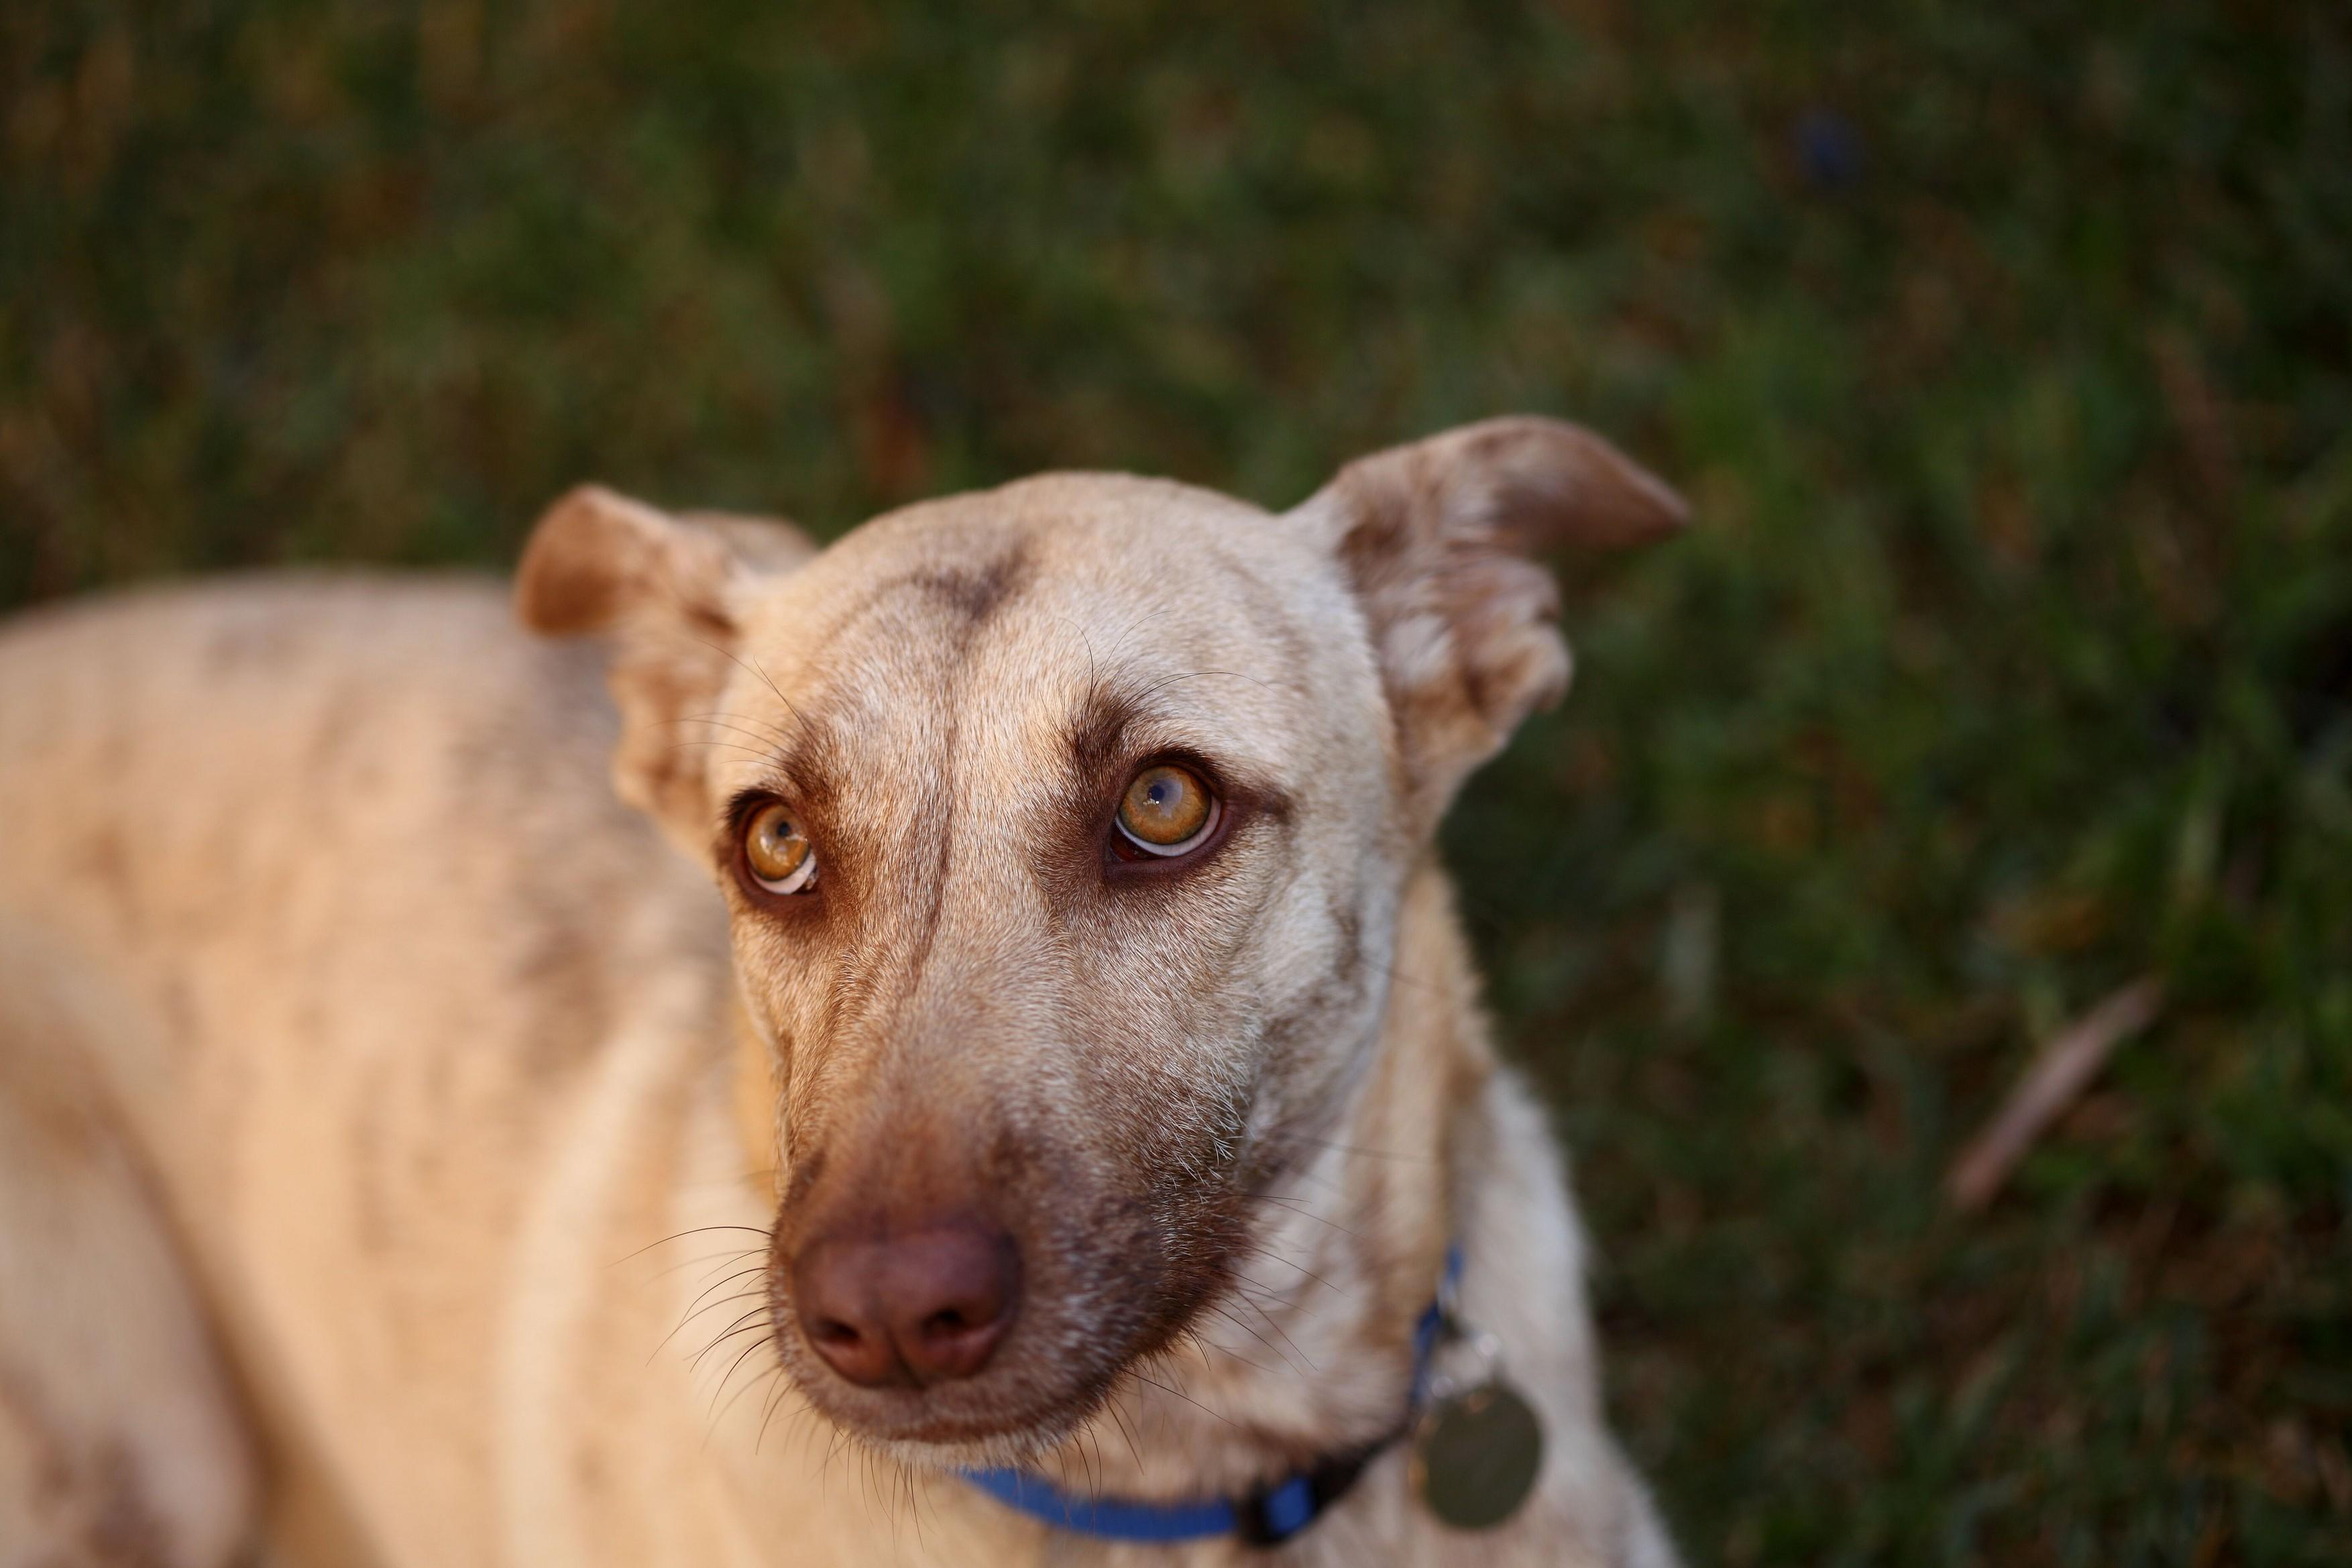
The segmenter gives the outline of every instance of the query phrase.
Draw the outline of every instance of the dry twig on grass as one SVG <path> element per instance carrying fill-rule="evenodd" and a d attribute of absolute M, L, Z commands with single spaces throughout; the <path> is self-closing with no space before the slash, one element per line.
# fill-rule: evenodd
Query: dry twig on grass
<path fill-rule="evenodd" d="M 1974 1212 L 1990 1201 L 2043 1129 L 2080 1094 L 2121 1040 L 2151 1024 L 2162 1005 L 2162 984 L 2155 976 L 2145 976 L 2109 995 L 2049 1043 L 2012 1090 L 2000 1110 L 1953 1163 L 1946 1182 L 1947 1197 L 1959 1211 Z"/>

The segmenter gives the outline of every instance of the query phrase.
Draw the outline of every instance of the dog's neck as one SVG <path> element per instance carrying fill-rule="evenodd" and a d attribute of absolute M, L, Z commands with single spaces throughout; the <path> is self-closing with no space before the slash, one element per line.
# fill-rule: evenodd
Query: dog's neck
<path fill-rule="evenodd" d="M 1430 1303 L 1461 1223 L 1454 1152 L 1473 1136 L 1493 1058 L 1478 1001 L 1477 981 L 1444 874 L 1431 858 L 1412 873 L 1400 904 L 1387 1001 L 1372 1058 L 1329 1126 L 1298 1140 L 1299 1156 L 1254 1201 L 1259 1207 L 1257 1246 L 1237 1270 L 1237 1282 L 1178 1343 L 1124 1380 L 1105 1407 L 1033 1468 L 1069 1490 L 1168 1500 L 1235 1494 L 1391 1433 L 1405 1415 L 1413 1371 L 1413 1326 Z M 739 1136 L 761 1168 L 775 1146 L 774 1094 L 766 1047 L 739 1017 L 733 1104 Z M 767 1191 L 772 1173 L 762 1168 L 751 1179 Z"/>

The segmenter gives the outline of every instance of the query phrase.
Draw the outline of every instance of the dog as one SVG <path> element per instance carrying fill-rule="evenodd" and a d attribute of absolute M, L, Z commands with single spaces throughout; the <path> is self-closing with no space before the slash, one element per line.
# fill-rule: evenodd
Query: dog
<path fill-rule="evenodd" d="M 1675 492 L 1581 427 L 1523 416 L 1489 421 L 1361 458 L 1287 513 L 1156 479 L 1064 472 L 892 511 L 821 550 L 783 523 L 656 509 L 593 487 L 564 496 L 536 526 L 510 591 L 470 577 L 292 574 L 145 591 L 22 616 L 0 642 L 0 1563 L 488 1565 L 1170 1563 L 1672 1564 L 1668 1532 L 1603 1421 L 1580 1227 L 1541 1111 L 1495 1053 L 1433 831 L 1456 790 L 1570 674 L 1544 548 L 1639 543 L 1684 525 Z M 1465 1459 L 1443 1423 L 1513 1404 L 1533 1420 Z M 1499 1495 L 1470 1529 L 1440 1494 L 1448 1465 Z"/>

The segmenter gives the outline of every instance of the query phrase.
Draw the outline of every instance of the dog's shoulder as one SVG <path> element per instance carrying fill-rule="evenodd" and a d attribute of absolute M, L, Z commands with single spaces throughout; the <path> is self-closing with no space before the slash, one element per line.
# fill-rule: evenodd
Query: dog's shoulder
<path fill-rule="evenodd" d="M 35 613 L 0 631 L 0 814 L 26 827 L 0 847 L 0 903 L 39 917 L 104 957 L 173 965 L 232 942 L 259 941 L 282 956 L 436 944 L 445 931 L 473 931 L 461 945 L 484 956 L 506 946 L 565 952 L 588 944 L 572 910 L 690 895 L 696 878 L 614 795 L 604 765 L 617 729 L 598 646 L 534 639 L 513 624 L 503 584 L 487 577 L 280 574 L 138 591 Z"/>

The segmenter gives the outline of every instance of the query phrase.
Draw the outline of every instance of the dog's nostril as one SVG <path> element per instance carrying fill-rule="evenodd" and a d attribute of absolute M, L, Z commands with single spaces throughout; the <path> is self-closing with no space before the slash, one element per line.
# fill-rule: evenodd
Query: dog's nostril
<path fill-rule="evenodd" d="M 867 1386 L 894 1382 L 927 1384 L 972 1375 L 988 1361 L 1016 1312 L 1020 1282 L 1019 1256 L 1009 1236 L 979 1222 L 950 1222 L 874 1237 L 824 1237 L 803 1247 L 793 1267 L 795 1300 L 811 1347 L 845 1379 Z"/>
<path fill-rule="evenodd" d="M 845 1378 L 865 1386 L 908 1380 L 886 1332 L 877 1323 L 850 1321 L 845 1317 L 812 1310 L 803 1319 L 809 1340 L 819 1354 Z M 821 1279 L 815 1284 L 820 1293 L 825 1288 Z M 805 1279 L 801 1289 L 810 1288 Z"/>

